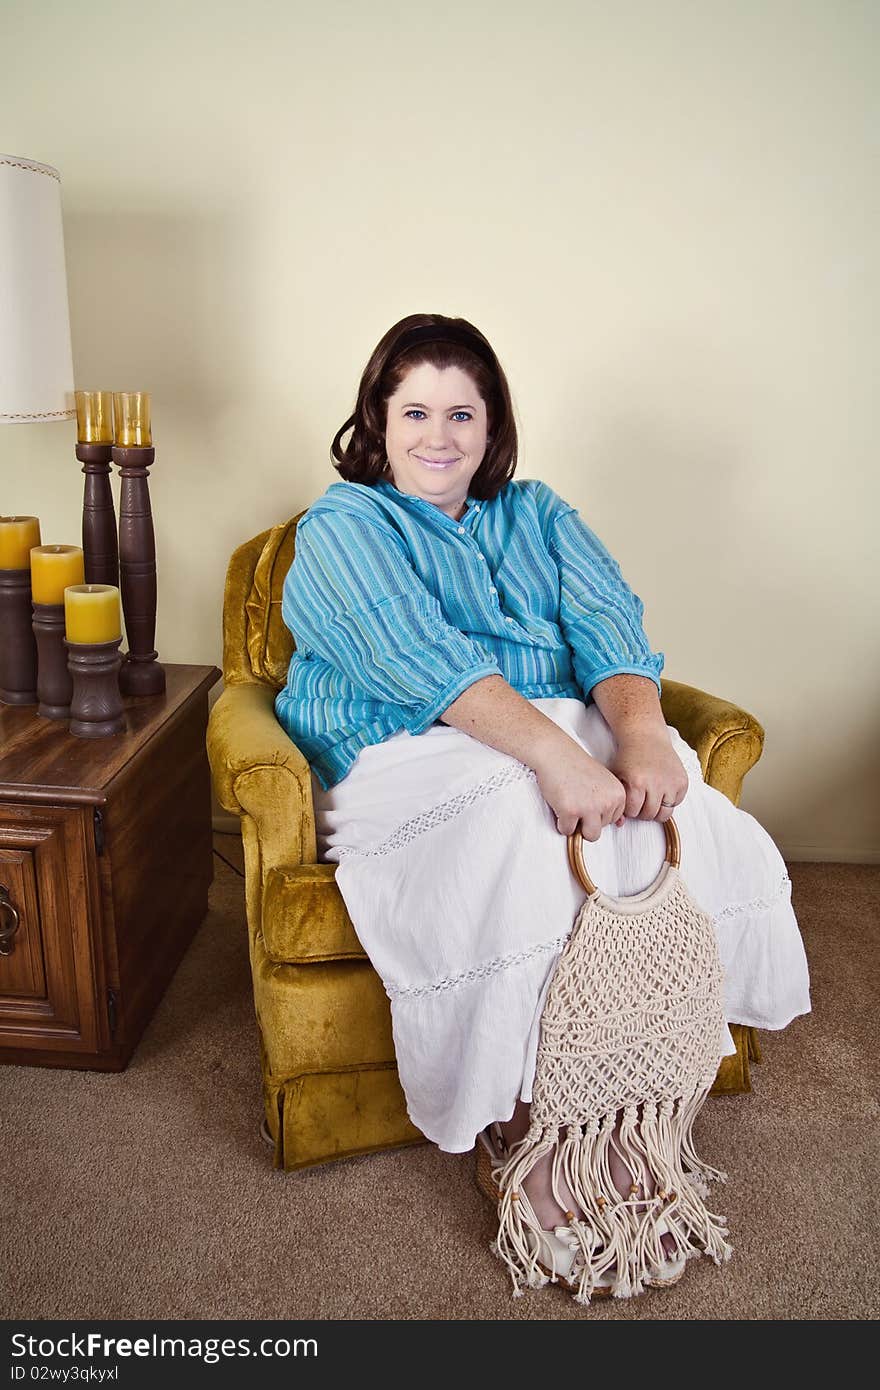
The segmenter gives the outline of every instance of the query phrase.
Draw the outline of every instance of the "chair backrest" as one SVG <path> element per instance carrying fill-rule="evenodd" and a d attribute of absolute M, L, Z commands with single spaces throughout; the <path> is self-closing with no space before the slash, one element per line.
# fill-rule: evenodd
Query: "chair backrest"
<path fill-rule="evenodd" d="M 296 529 L 304 511 L 243 544 L 234 552 L 228 567 L 224 599 L 224 680 L 226 685 L 255 680 L 279 688 L 284 684 L 295 643 L 282 618 L 281 604 L 284 581 L 294 557 Z"/>

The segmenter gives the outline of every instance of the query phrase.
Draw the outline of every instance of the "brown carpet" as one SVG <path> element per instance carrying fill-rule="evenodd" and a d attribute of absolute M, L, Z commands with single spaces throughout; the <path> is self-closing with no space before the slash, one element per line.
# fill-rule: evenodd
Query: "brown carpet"
<path fill-rule="evenodd" d="M 554 1286 L 511 1300 L 508 1274 L 487 1248 L 494 1230 L 491 1210 L 473 1184 L 473 1155 L 446 1155 L 428 1144 L 289 1174 L 276 1172 L 258 1134 L 261 1112 L 260 1080 L 247 959 L 239 841 L 217 835 L 211 910 L 125 1072 L 119 1075 L 0 1066 L 3 1190 L 0 1223 L 0 1308 L 7 1319 L 152 1319 L 868 1319 L 878 1314 L 877 940 L 880 917 L 880 869 L 857 865 L 791 864 L 794 901 L 811 964 L 814 1012 L 778 1034 L 762 1033 L 765 1062 L 754 1068 L 751 1095 L 709 1100 L 698 1123 L 699 1150 L 731 1173 L 714 1206 L 727 1215 L 736 1253 L 726 1268 L 694 1260 L 677 1288 L 581 1308 Z"/>

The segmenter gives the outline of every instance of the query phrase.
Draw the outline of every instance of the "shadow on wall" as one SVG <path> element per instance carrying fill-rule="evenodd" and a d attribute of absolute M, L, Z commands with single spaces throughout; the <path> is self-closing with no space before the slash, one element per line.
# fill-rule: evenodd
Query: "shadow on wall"
<path fill-rule="evenodd" d="M 616 553 L 630 582 L 645 601 L 647 632 L 663 633 L 667 676 L 706 689 L 748 709 L 767 729 L 766 753 L 746 782 L 745 803 L 763 807 L 762 785 L 774 779 L 773 750 L 781 751 L 788 767 L 802 761 L 797 804 L 776 812 L 775 837 L 790 846 L 793 857 L 875 862 L 880 835 L 880 752 L 877 748 L 875 711 L 862 688 L 835 721 L 830 686 L 828 704 L 816 709 L 816 693 L 823 685 L 813 666 L 816 632 L 835 632 L 842 606 L 849 602 L 846 577 L 822 562 L 823 539 L 815 521 L 829 513 L 793 473 L 790 459 L 773 460 L 768 445 L 743 428 L 712 424 L 732 418 L 730 394 L 741 389 L 747 406 L 747 383 L 723 385 L 691 411 L 677 408 L 674 394 L 669 410 L 645 411 L 612 394 L 595 411 L 588 448 L 589 480 L 583 491 L 596 505 L 595 516 L 586 518 Z M 870 671 L 873 657 L 866 648 L 863 660 L 853 651 L 853 668 Z"/>
<path fill-rule="evenodd" d="M 236 209 L 186 208 L 179 216 L 126 212 L 92 203 L 87 211 L 64 214 L 77 385 L 108 385 L 116 389 L 148 389 L 161 404 L 164 421 L 197 423 L 207 453 L 222 433 L 222 415 L 232 396 L 247 389 L 241 364 L 248 362 L 247 335 L 257 331 L 249 314 L 241 275 L 243 223 Z"/>
<path fill-rule="evenodd" d="M 801 478 L 790 458 L 776 458 L 768 441 L 733 423 L 733 398 L 740 389 L 748 407 L 747 382 L 734 381 L 730 388 L 720 388 L 689 410 L 679 387 L 668 411 L 636 409 L 626 400 L 602 402 L 593 423 L 588 447 L 590 491 L 602 517 L 613 518 L 616 538 L 624 537 L 628 563 L 643 585 L 646 607 L 651 602 L 653 581 L 665 607 L 664 626 L 674 634 L 677 624 L 697 623 L 730 631 L 732 641 L 720 650 L 732 652 L 737 670 L 776 663 L 780 685 L 787 689 L 808 620 L 833 621 L 837 605 L 846 598 L 845 580 L 814 561 L 825 541 L 823 525 L 832 504 L 814 480 Z M 772 632 L 776 650 L 768 650 L 767 635 Z"/>
<path fill-rule="evenodd" d="M 261 527 L 242 514 L 242 500 L 258 514 L 262 489 L 254 486 L 254 460 L 263 405 L 259 385 L 259 326 L 244 268 L 257 262 L 247 243 L 251 226 L 236 206 L 181 206 L 178 212 L 119 210 L 108 200 L 104 206 L 94 197 L 87 208 L 65 211 L 65 233 L 76 381 L 77 387 L 150 391 L 157 456 L 150 486 L 157 545 L 160 657 L 173 603 L 178 627 L 199 639 L 195 646 L 178 636 L 179 660 L 208 660 L 220 637 L 220 608 L 226 564 L 235 547 Z M 118 506 L 118 477 L 114 476 L 114 495 Z M 179 611 L 182 597 L 190 612 Z"/>
<path fill-rule="evenodd" d="M 842 755 L 828 754 L 825 721 L 833 718 L 832 710 L 825 708 L 813 711 L 809 736 L 804 741 L 803 753 L 812 770 L 794 805 L 789 808 L 791 824 L 783 813 L 778 830 L 779 837 L 792 848 L 789 857 L 794 860 L 880 864 L 880 800 L 876 791 L 880 783 L 880 749 L 878 745 L 876 712 L 870 709 L 846 711 L 845 718 L 846 739 Z M 815 835 L 811 835 L 811 827 L 817 827 Z"/>
<path fill-rule="evenodd" d="M 751 474 L 754 464 L 747 442 L 700 422 L 706 410 L 675 419 L 672 414 L 650 413 L 626 403 L 609 402 L 598 414 L 590 448 L 591 493 L 600 501 L 604 515 L 629 517 L 637 540 L 629 551 L 644 549 L 649 557 L 639 576 L 647 575 L 645 605 L 651 601 L 650 581 L 656 566 L 664 566 L 661 586 L 666 603 L 695 620 L 717 616 L 717 605 L 731 589 L 736 592 L 744 560 L 760 549 L 769 560 L 766 538 L 767 518 L 759 514 L 752 491 Z"/>
<path fill-rule="evenodd" d="M 301 509 L 296 487 L 303 459 L 326 458 L 326 477 L 315 496 L 338 477 L 329 463 L 330 439 L 342 415 L 332 417 L 333 429 L 316 425 L 312 399 L 297 383 L 293 364 L 304 351 L 294 319 L 300 278 L 308 278 L 309 267 L 296 265 L 294 290 L 279 285 L 279 267 L 261 256 L 258 219 L 253 207 L 182 205 L 177 213 L 119 211 L 110 203 L 64 214 L 77 385 L 152 391 L 158 470 L 162 468 L 162 448 L 173 446 L 175 467 L 163 470 L 162 485 L 176 516 L 204 517 L 209 504 L 211 527 L 187 536 L 187 546 L 209 536 L 212 552 L 221 555 L 223 571 L 233 550 L 243 541 Z M 346 404 L 353 382 L 341 393 Z M 292 498 L 279 508 L 278 496 Z"/>

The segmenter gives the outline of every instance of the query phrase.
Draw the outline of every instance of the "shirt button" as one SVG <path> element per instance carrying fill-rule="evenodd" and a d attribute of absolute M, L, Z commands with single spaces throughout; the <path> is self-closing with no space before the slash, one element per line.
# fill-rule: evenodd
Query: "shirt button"
<path fill-rule="evenodd" d="M 463 526 L 459 526 L 458 529 L 458 534 L 463 534 L 465 533 L 465 529 Z"/>
<path fill-rule="evenodd" d="M 514 618 L 507 616 L 509 617 L 505 617 L 505 621 L 509 623 L 511 623 L 516 622 Z"/>
<path fill-rule="evenodd" d="M 489 590 L 492 595 L 496 595 L 497 594 L 497 590 L 494 586 L 490 586 L 490 590 Z"/>

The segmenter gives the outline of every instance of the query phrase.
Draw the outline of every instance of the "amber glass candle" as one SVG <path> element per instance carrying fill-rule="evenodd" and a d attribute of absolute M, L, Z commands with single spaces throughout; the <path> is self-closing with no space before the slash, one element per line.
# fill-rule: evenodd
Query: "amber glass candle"
<path fill-rule="evenodd" d="M 64 591 L 65 621 L 66 637 L 69 642 L 93 644 L 115 641 L 121 638 L 121 614 L 119 589 L 115 586 L 96 584 L 79 584 L 66 587 Z"/>
<path fill-rule="evenodd" d="M 30 516 L 9 516 L 0 518 L 0 569 L 30 569 L 30 549 L 41 544 L 40 524 L 38 518 Z"/>
<path fill-rule="evenodd" d="M 82 548 L 70 545 L 43 545 L 31 549 L 31 586 L 33 603 L 59 605 L 64 602 L 64 589 L 71 585 L 81 585 L 84 581 L 84 561 Z"/>
<path fill-rule="evenodd" d="M 113 411 L 113 393 L 109 391 L 92 391 L 76 390 L 75 395 L 77 422 L 77 441 L 83 443 L 99 443 L 112 444 L 114 436 Z"/>
<path fill-rule="evenodd" d="M 152 447 L 150 417 L 150 394 L 145 392 L 120 392 L 113 395 L 114 409 L 114 427 L 115 443 L 117 447 Z"/>

